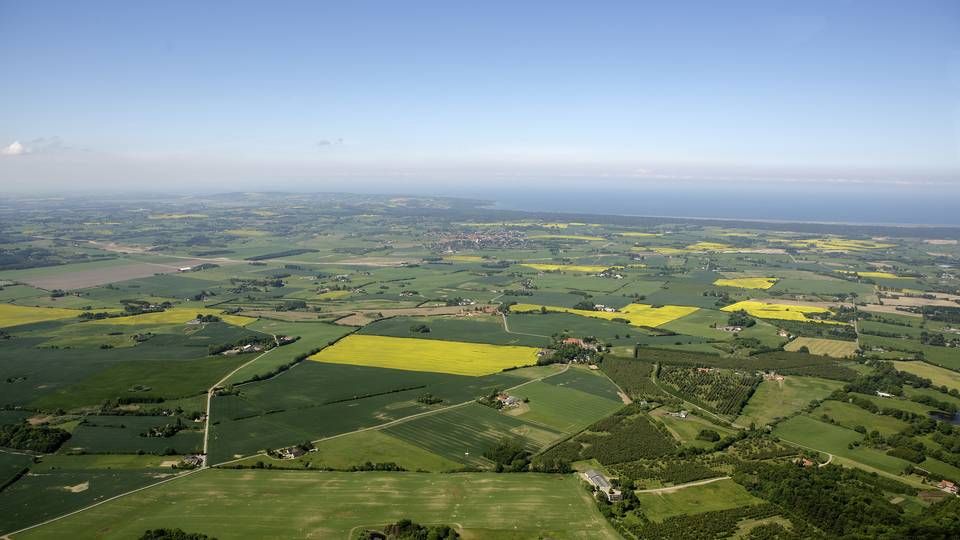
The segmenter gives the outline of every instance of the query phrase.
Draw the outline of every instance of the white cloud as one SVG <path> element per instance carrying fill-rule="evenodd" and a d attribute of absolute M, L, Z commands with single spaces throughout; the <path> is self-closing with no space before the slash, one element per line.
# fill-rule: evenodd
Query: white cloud
<path fill-rule="evenodd" d="M 43 154 L 60 153 L 69 149 L 58 136 L 51 137 L 43 137 L 30 140 L 25 142 L 15 141 L 9 145 L 0 149 L 0 155 L 9 156 L 13 156 L 31 154 Z"/>
<path fill-rule="evenodd" d="M 7 146 L 0 149 L 0 155 L 11 156 L 20 155 L 24 154 L 28 152 L 27 148 L 21 143 L 19 141 L 15 141 Z"/>

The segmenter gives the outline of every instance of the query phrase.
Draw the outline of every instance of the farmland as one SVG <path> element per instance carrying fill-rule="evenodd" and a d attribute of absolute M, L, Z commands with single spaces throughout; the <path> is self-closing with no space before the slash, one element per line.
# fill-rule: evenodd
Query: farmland
<path fill-rule="evenodd" d="M 827 356 L 838 358 L 847 358 L 853 356 L 858 348 L 856 343 L 852 342 L 835 340 L 804 337 L 799 337 L 784 346 L 784 350 L 796 352 L 805 346 L 811 354 Z"/>
<path fill-rule="evenodd" d="M 515 346 L 498 346 L 472 343 L 365 335 L 355 335 L 346 338 L 310 357 L 313 361 L 417 371 L 424 371 L 474 376 L 490 374 L 505 369 L 536 363 L 536 348 Z"/>
<path fill-rule="evenodd" d="M 556 306 L 541 306 L 530 304 L 515 304 L 510 307 L 511 311 L 519 313 L 537 311 L 543 309 L 552 312 L 570 313 L 580 316 L 598 318 L 607 320 L 622 319 L 628 321 L 630 325 L 654 327 L 662 325 L 695 312 L 699 308 L 683 306 L 656 306 L 641 304 L 629 304 L 615 312 L 583 310 Z"/>
<path fill-rule="evenodd" d="M 901 233 L 822 225 L 834 232 L 806 231 L 807 224 L 713 224 L 697 221 L 503 214 L 464 201 L 440 198 L 236 193 L 223 200 L 204 198 L 79 205 L 63 220 L 50 219 L 50 200 L 3 206 L 8 269 L 0 269 L 0 469 L 0 535 L 79 510 L 70 516 L 13 537 L 135 538 L 148 527 L 177 527 L 222 538 L 348 537 L 402 518 L 455 526 L 466 538 L 675 538 L 678 533 L 716 538 L 785 526 L 802 536 L 835 523 L 813 513 L 786 515 L 771 494 L 803 489 L 763 490 L 748 470 L 789 465 L 801 455 L 830 465 L 817 470 L 865 471 L 924 492 L 935 490 L 941 478 L 960 482 L 959 429 L 929 413 L 960 407 L 958 281 L 949 271 L 956 244 L 931 245 Z M 912 521 L 939 508 L 924 497 L 892 487 L 884 502 L 903 495 L 899 525 L 855 532 L 897 537 Z M 616 480 L 627 500 L 611 504 L 575 472 L 592 469 Z"/>
<path fill-rule="evenodd" d="M 232 536 L 241 538 L 346 538 L 356 526 L 386 524 L 408 516 L 424 523 L 456 522 L 467 532 L 475 531 L 479 537 L 495 538 L 499 532 L 552 532 L 560 538 L 617 538 L 583 494 L 575 478 L 546 475 L 499 475 L 483 474 L 437 475 L 410 473 L 337 473 L 210 470 L 145 492 L 141 495 L 117 500 L 65 520 L 17 536 L 24 538 L 62 538 L 65 533 L 76 538 L 130 538 L 147 529 L 174 526 L 225 538 L 243 530 L 250 536 Z M 356 480 L 363 481 L 363 490 L 354 489 Z M 90 536 L 76 536 L 81 530 Z"/>

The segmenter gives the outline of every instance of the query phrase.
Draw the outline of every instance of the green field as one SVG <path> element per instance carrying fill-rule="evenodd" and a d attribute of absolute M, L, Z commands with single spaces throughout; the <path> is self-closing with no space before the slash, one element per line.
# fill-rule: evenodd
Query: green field
<path fill-rule="evenodd" d="M 762 504 L 764 501 L 751 495 L 741 486 L 728 479 L 682 489 L 673 490 L 657 493 L 637 493 L 640 509 L 648 519 L 659 522 L 673 516 L 698 514 L 706 512 L 736 508 L 751 505 Z"/>
<path fill-rule="evenodd" d="M 811 377 L 793 376 L 786 376 L 782 381 L 772 380 L 764 380 L 758 387 L 742 411 L 736 423 L 743 426 L 753 423 L 757 426 L 763 426 L 799 410 L 813 400 L 823 399 L 842 386 L 840 382 Z"/>
<path fill-rule="evenodd" d="M 614 539 L 618 537 L 599 514 L 574 475 L 502 474 L 350 473 L 323 472 L 207 470 L 112 502 L 19 535 L 14 538 L 77 538 L 130 539 L 152 528 L 176 527 L 221 538 L 256 539 L 318 538 L 349 539 L 358 526 L 377 527 L 406 517 L 422 523 L 453 523 L 475 538 L 532 537 L 543 535 L 559 539 Z"/>
<path fill-rule="evenodd" d="M 621 408 L 623 404 L 619 399 L 613 400 L 569 387 L 538 381 L 524 386 L 513 393 L 519 397 L 529 399 L 529 403 L 520 407 L 527 410 L 516 417 L 523 420 L 543 425 L 564 433 L 574 433 Z M 609 386 L 614 386 L 608 381 Z"/>
<path fill-rule="evenodd" d="M 945 386 L 951 389 L 955 389 L 960 390 L 960 373 L 921 362 L 899 362 L 894 362 L 895 367 L 899 370 L 909 372 L 922 377 L 930 379 L 935 386 Z"/>
<path fill-rule="evenodd" d="M 805 346 L 811 354 L 814 354 L 839 358 L 846 358 L 854 355 L 858 347 L 855 342 L 805 337 L 798 337 L 784 346 L 784 350 L 795 352 Z"/>
<path fill-rule="evenodd" d="M 817 419 L 826 414 L 839 425 L 852 429 L 857 426 L 863 426 L 869 431 L 877 430 L 885 437 L 901 431 L 907 427 L 907 423 L 892 417 L 872 413 L 853 404 L 831 400 L 827 400 L 809 414 Z"/>
<path fill-rule="evenodd" d="M 774 434 L 786 442 L 800 445 L 804 447 L 833 454 L 869 471 L 878 471 L 895 475 L 900 474 L 909 463 L 904 460 L 889 456 L 880 451 L 862 446 L 851 450 L 848 445 L 863 438 L 860 434 L 850 429 L 822 422 L 805 415 L 798 415 L 776 426 Z"/>

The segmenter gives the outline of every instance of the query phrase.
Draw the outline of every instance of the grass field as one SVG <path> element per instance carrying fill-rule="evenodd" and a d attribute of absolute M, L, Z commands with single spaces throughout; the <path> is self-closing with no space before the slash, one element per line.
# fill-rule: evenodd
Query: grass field
<path fill-rule="evenodd" d="M 417 371 L 423 371 L 461 375 L 478 376 L 494 373 L 510 367 L 536 364 L 538 348 L 515 346 L 502 346 L 473 343 L 365 335 L 352 335 L 339 341 L 334 345 L 309 358 L 313 361 Z"/>
<path fill-rule="evenodd" d="M 858 348 L 857 342 L 805 337 L 799 337 L 783 346 L 784 350 L 794 352 L 798 351 L 801 347 L 807 347 L 810 353 L 818 355 L 828 356 L 836 358 L 847 358 L 853 356 L 856 352 Z"/>
<path fill-rule="evenodd" d="M 449 474 L 303 472 L 208 470 L 114 501 L 20 535 L 15 538 L 78 538 L 128 539 L 137 537 L 149 528 L 176 527 L 225 539 L 285 539 L 289 538 L 352 539 L 360 526 L 379 527 L 406 517 L 418 522 L 456 524 L 464 528 L 464 538 L 536 538 L 540 535 L 558 539 L 614 539 L 619 538 L 606 523 L 573 475 Z"/>
<path fill-rule="evenodd" d="M 758 301 L 742 301 L 721 308 L 722 311 L 733 312 L 742 310 L 755 317 L 766 319 L 777 319 L 810 322 L 814 322 L 834 324 L 843 324 L 836 321 L 824 321 L 808 318 L 805 314 L 824 313 L 830 312 L 825 308 L 810 306 L 799 306 L 795 305 L 771 303 Z"/>
<path fill-rule="evenodd" d="M 644 515 L 652 521 L 661 522 L 669 517 L 681 515 L 692 515 L 706 512 L 730 509 L 744 506 L 762 504 L 764 501 L 751 495 L 740 485 L 729 479 L 725 479 L 703 485 L 672 491 L 656 493 L 638 493 L 639 506 Z"/>
<path fill-rule="evenodd" d="M 583 273 L 600 273 L 610 268 L 610 266 L 588 265 L 567 265 L 551 264 L 529 263 L 524 263 L 520 265 L 526 267 L 541 271 L 563 271 Z"/>
<path fill-rule="evenodd" d="M 644 304 L 628 304 L 617 312 L 611 312 L 575 309 L 556 306 L 542 306 L 531 304 L 523 304 L 519 303 L 509 307 L 511 311 L 520 313 L 538 311 L 543 307 L 548 311 L 555 312 L 569 313 L 582 316 L 610 320 L 618 318 L 628 320 L 631 325 L 638 326 L 657 327 L 695 312 L 700 308 L 685 306 L 667 305 L 660 307 Z"/>
<path fill-rule="evenodd" d="M 20 306 L 11 304 L 0 304 L 0 328 L 5 328 L 45 321 L 67 319 L 74 318 L 80 315 L 81 311 L 70 309 Z"/>
<path fill-rule="evenodd" d="M 768 289 L 777 283 L 777 278 L 755 277 L 743 277 L 741 278 L 723 278 L 715 280 L 712 284 L 719 286 L 753 289 L 759 289 L 763 290 Z"/>
<path fill-rule="evenodd" d="M 878 471 L 894 475 L 900 474 L 907 465 L 907 461 L 887 455 L 881 451 L 862 446 L 851 449 L 847 446 L 853 442 L 862 440 L 862 435 L 850 429 L 820 421 L 802 414 L 777 425 L 773 433 L 788 443 L 793 443 L 838 456 L 869 471 Z"/>
<path fill-rule="evenodd" d="M 885 437 L 904 430 L 909 424 L 896 418 L 872 413 L 853 404 L 831 400 L 826 400 L 819 407 L 810 413 L 814 418 L 820 418 L 824 413 L 840 425 L 852 429 L 858 426 L 863 426 L 869 431 L 877 430 Z"/>
<path fill-rule="evenodd" d="M 932 365 L 919 361 L 897 361 L 893 363 L 897 370 L 908 372 L 931 380 L 934 385 L 939 386 L 946 386 L 949 388 L 960 390 L 960 373 L 950 370 Z"/>
<path fill-rule="evenodd" d="M 560 386 L 542 381 L 538 381 L 524 386 L 513 393 L 518 396 L 529 399 L 528 410 L 517 417 L 526 421 L 544 425 L 565 433 L 574 433 L 621 408 L 623 404 L 619 399 L 613 400 L 565 386 Z M 607 381 L 608 386 L 613 387 L 613 384 Z"/>
<path fill-rule="evenodd" d="M 737 425 L 746 426 L 753 422 L 758 428 L 780 418 L 785 417 L 807 405 L 810 401 L 824 398 L 844 385 L 840 382 L 811 377 L 793 376 L 786 376 L 783 381 L 765 380 L 760 384 L 742 411 L 740 416 L 737 420 Z"/>
<path fill-rule="evenodd" d="M 667 428 L 674 437 L 682 444 L 695 447 L 710 448 L 715 444 L 709 441 L 698 440 L 697 437 L 701 430 L 708 429 L 718 432 L 722 437 L 734 433 L 734 431 L 715 424 L 704 418 L 693 415 L 689 415 L 683 419 L 665 414 L 666 410 L 658 409 L 652 415 L 658 418 Z"/>

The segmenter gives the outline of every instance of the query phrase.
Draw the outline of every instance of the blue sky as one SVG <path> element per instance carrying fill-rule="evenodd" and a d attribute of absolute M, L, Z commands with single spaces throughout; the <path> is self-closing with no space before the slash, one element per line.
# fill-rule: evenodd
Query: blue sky
<path fill-rule="evenodd" d="M 927 184 L 960 183 L 960 1 L 556 2 L 65 2 L 0 0 L 0 182 L 18 189 L 156 185 L 217 189 L 229 186 L 315 189 L 409 185 L 446 186 L 482 181 L 503 185 L 603 180 L 613 185 L 654 181 Z"/>

